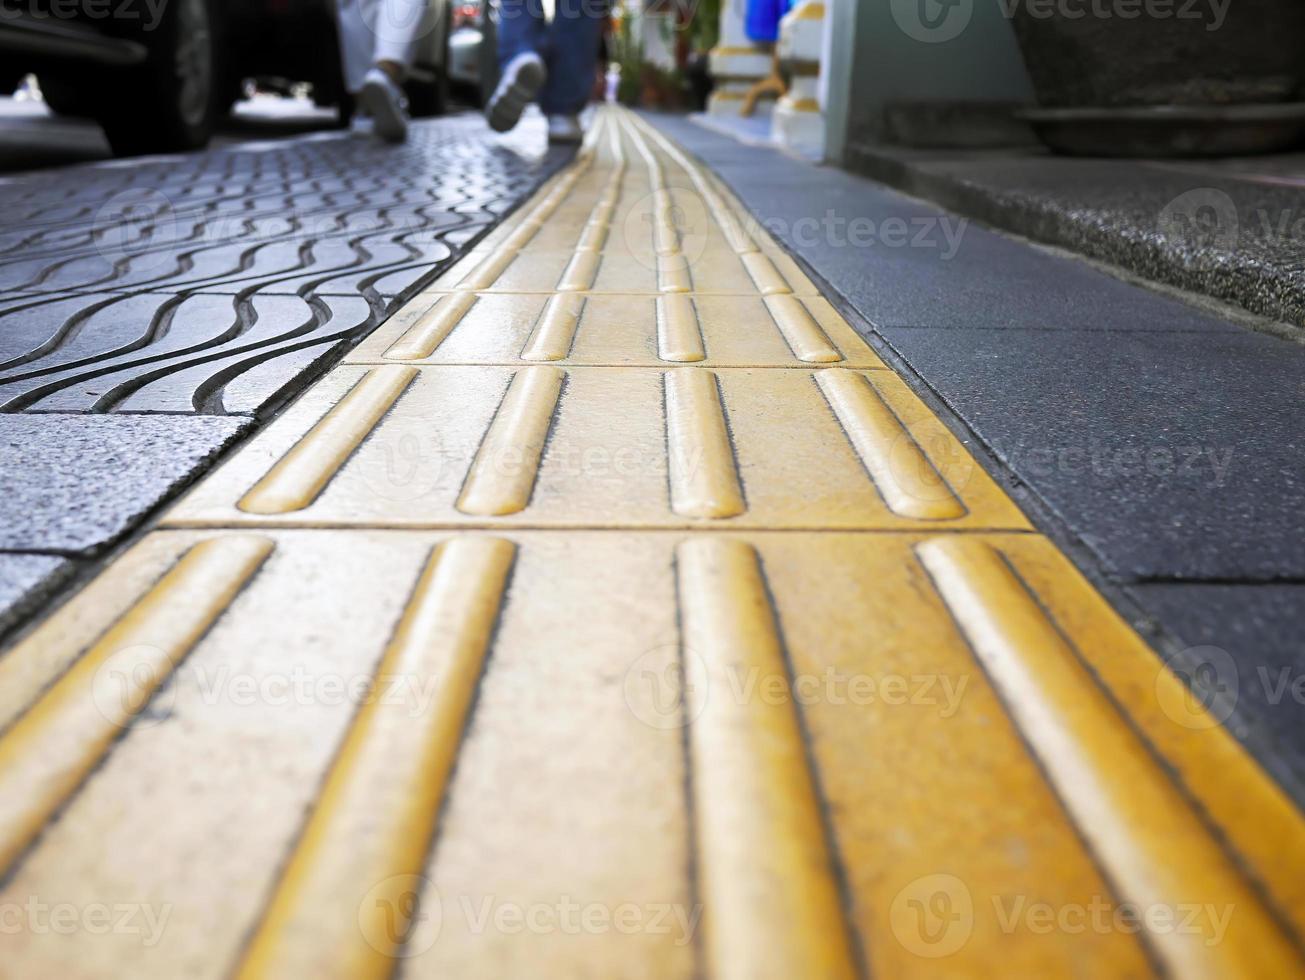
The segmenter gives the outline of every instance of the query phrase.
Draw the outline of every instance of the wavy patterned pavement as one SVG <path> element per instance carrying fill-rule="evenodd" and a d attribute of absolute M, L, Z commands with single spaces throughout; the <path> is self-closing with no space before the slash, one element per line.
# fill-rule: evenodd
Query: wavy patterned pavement
<path fill-rule="evenodd" d="M 65 169 L 0 184 L 6 206 L 0 212 L 0 411 L 259 413 L 310 367 L 364 335 L 402 300 L 443 269 L 564 159 L 544 152 L 538 132 L 528 131 L 511 141 L 489 140 L 478 117 L 462 116 L 416 127 L 410 143 L 398 151 L 346 135 L 329 134 L 277 143 L 255 143 L 199 155 Z"/>
<path fill-rule="evenodd" d="M 0 179 L 0 527 L 0 633 L 76 568 L 66 560 L 99 553 L 205 468 L 213 458 L 305 385 L 459 257 L 571 156 L 547 147 L 540 120 L 527 121 L 511 138 L 491 137 L 478 115 L 462 115 L 415 125 L 408 143 L 397 149 L 342 132 L 236 145 L 198 154 L 134 159 L 27 173 Z"/>

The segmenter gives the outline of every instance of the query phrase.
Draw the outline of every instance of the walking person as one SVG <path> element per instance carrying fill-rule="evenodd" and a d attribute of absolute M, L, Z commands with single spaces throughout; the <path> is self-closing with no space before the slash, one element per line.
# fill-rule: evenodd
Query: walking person
<path fill-rule="evenodd" d="M 373 131 L 379 138 L 392 143 L 402 142 L 406 137 L 408 126 L 407 102 L 402 86 L 413 59 L 416 42 L 427 12 L 428 0 L 337 0 L 340 47 L 346 89 L 355 97 L 358 107 L 373 120 Z"/>
<path fill-rule="evenodd" d="M 546 21 L 541 0 L 501 0 L 498 34 L 500 64 L 504 66 L 500 82 L 485 109 L 489 124 L 495 131 L 505 132 L 515 127 L 527 105 L 537 99 L 548 120 L 549 139 L 553 142 L 579 142 L 584 135 L 578 118 L 589 97 L 594 84 L 600 40 L 608 14 L 607 0 L 556 0 L 552 23 Z"/>

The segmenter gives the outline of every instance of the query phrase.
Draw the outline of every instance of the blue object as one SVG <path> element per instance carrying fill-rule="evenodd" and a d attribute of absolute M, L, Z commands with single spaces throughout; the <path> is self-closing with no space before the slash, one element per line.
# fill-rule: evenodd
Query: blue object
<path fill-rule="evenodd" d="M 773 43 L 778 40 L 779 21 L 792 6 L 792 0 L 748 0 L 745 15 L 745 32 L 752 41 L 764 43 Z"/>
<path fill-rule="evenodd" d="M 516 55 L 526 51 L 535 51 L 547 64 L 548 78 L 539 98 L 540 109 L 547 114 L 576 114 L 587 104 L 594 85 L 601 33 L 607 18 L 605 5 L 594 0 L 557 0 L 552 24 L 545 21 L 541 0 L 501 0 L 499 5 L 498 46 L 500 65 L 504 66 Z"/>

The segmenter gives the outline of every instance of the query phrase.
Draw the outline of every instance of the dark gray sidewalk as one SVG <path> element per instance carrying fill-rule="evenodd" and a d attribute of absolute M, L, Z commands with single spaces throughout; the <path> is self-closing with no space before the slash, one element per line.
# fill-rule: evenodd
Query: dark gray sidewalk
<path fill-rule="evenodd" d="M 1305 803 L 1305 501 L 1305 346 L 1240 327 L 1171 296 L 1121 281 L 1084 262 L 1020 242 L 863 178 L 805 163 L 774 151 L 745 147 L 683 119 L 649 117 L 716 171 L 760 220 L 860 315 L 870 342 L 913 374 L 918 391 L 950 411 L 951 421 L 1044 530 L 1060 541 L 1131 622 L 1166 656 L 1295 798 Z"/>
<path fill-rule="evenodd" d="M 853 149 L 853 169 L 948 208 L 1037 241 L 1062 246 L 1155 281 L 1236 304 L 1257 315 L 1295 325 L 1298 339 L 1305 338 L 1305 154 L 1219 160 L 1163 161 L 1060 158 L 1041 149 L 980 151 L 924 150 L 869 146 Z"/>
<path fill-rule="evenodd" d="M 8 630 L 88 559 L 103 553 L 318 375 L 415 292 L 450 265 L 572 155 L 547 147 L 540 119 L 507 138 L 493 137 L 477 114 L 415 124 L 408 144 L 389 148 L 363 136 L 330 131 L 296 139 L 254 141 L 195 154 L 81 165 L 0 177 L 0 634 Z"/>

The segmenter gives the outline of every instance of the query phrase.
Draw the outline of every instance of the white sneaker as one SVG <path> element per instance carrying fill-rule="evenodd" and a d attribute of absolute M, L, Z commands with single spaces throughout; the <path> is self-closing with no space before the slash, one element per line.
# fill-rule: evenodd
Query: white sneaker
<path fill-rule="evenodd" d="M 553 114 L 548 116 L 548 136 L 549 142 L 566 144 L 579 143 L 583 138 L 583 131 L 577 114 Z"/>
<path fill-rule="evenodd" d="M 382 69 L 374 68 L 367 72 L 363 85 L 357 96 L 360 107 L 373 121 L 373 130 L 376 135 L 387 142 L 396 143 L 402 142 L 406 137 L 408 125 L 407 101 L 398 85 Z"/>
<path fill-rule="evenodd" d="M 500 81 L 484 112 L 491 128 L 497 132 L 507 132 L 516 125 L 525 109 L 535 98 L 547 79 L 547 70 L 542 58 L 534 52 L 524 52 L 514 57 L 505 67 Z"/>

